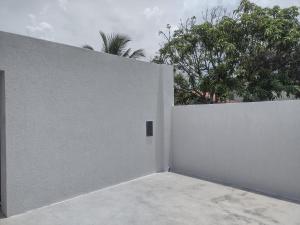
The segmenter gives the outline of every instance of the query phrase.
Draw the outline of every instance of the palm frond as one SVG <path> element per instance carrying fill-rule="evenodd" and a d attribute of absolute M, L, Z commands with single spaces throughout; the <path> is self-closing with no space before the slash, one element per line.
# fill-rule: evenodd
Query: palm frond
<path fill-rule="evenodd" d="M 135 51 L 128 57 L 131 58 L 136 59 L 141 57 L 145 57 L 145 53 L 143 49 L 139 49 Z"/>
<path fill-rule="evenodd" d="M 129 56 L 131 52 L 131 48 L 128 48 L 124 54 L 121 56 L 125 57 L 129 57 Z"/>
<path fill-rule="evenodd" d="M 90 50 L 94 50 L 94 48 L 92 46 L 88 45 L 83 45 L 82 48 L 89 49 Z"/>
<path fill-rule="evenodd" d="M 108 53 L 117 55 L 122 56 L 123 54 L 126 50 L 125 50 L 128 43 L 128 42 L 132 41 L 125 35 L 115 34 L 111 34 L 109 38 L 108 39 Z"/>
<path fill-rule="evenodd" d="M 98 33 L 100 33 L 102 40 L 103 44 L 102 49 L 103 52 L 110 53 L 108 51 L 109 47 L 107 37 L 105 33 L 101 31 Z"/>
<path fill-rule="evenodd" d="M 125 57 L 136 59 L 141 57 L 145 57 L 145 54 L 143 49 L 139 49 L 131 53 L 131 48 L 127 48 L 128 43 L 132 40 L 126 35 L 120 34 L 114 34 L 106 35 L 103 31 L 98 32 L 100 33 L 102 40 L 102 51 L 106 53 L 112 54 L 120 56 Z"/>

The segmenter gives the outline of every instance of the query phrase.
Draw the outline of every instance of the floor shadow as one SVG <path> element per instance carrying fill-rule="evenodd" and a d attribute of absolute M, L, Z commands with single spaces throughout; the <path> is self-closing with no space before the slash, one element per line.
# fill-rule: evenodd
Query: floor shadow
<path fill-rule="evenodd" d="M 0 212 L 0 220 L 7 218 L 2 214 L 4 213 Z"/>

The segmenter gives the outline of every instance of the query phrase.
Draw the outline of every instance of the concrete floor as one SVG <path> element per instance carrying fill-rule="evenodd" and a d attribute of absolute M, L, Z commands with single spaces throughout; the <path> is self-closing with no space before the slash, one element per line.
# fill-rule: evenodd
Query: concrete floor
<path fill-rule="evenodd" d="M 180 175 L 172 173 L 162 173 L 147 176 L 128 182 L 81 196 L 59 203 L 5 219 L 5 218 L 0 219 L 0 225 L 117 225 L 195 225 L 242 225 L 246 224 L 255 225 L 300 225 L 300 205 L 228 187 Z"/>

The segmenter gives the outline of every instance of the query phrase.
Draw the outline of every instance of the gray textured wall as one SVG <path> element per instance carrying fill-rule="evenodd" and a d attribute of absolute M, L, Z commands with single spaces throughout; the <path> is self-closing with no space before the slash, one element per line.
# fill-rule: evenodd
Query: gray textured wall
<path fill-rule="evenodd" d="M 6 165 L 2 173 L 2 189 L 6 190 L 3 205 L 3 211 L 8 216 L 58 201 L 157 171 L 167 170 L 169 160 L 171 111 L 173 100 L 173 72 L 172 67 L 162 66 L 109 55 L 87 50 L 11 34 L 0 32 L 0 70 L 5 71 L 6 135 L 6 149 L 2 149 Z M 154 137 L 145 137 L 145 120 L 154 120 Z"/>
<path fill-rule="evenodd" d="M 176 172 L 197 177 L 245 188 L 265 193 L 295 200 L 300 200 L 300 101 L 279 101 L 277 102 L 269 102 L 211 105 L 187 106 L 175 106 L 173 112 L 172 135 L 172 169 Z"/>
<path fill-rule="evenodd" d="M 0 185 L 0 188 L 1 202 L 6 202 L 6 173 L 5 175 L 6 167 L 6 161 L 5 142 L 5 105 L 4 100 L 5 102 L 5 96 L 4 75 L 4 71 L 0 71 L 0 177 L 0 183 L 4 185 Z"/>

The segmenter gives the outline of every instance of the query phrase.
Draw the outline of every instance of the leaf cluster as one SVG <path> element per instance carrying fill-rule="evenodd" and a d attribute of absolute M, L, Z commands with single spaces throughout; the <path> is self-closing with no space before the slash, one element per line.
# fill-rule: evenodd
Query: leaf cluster
<path fill-rule="evenodd" d="M 280 97 L 284 94 L 288 96 L 300 96 L 299 80 L 300 74 L 300 34 L 299 11 L 298 7 L 281 8 L 277 6 L 270 8 L 263 8 L 247 0 L 242 0 L 236 10 L 231 14 L 227 14 L 223 8 L 212 9 L 211 18 L 207 18 L 204 22 L 197 24 L 195 16 L 182 24 L 171 34 L 169 25 L 167 33 L 161 32 L 165 38 L 165 42 L 158 55 L 154 58 L 154 62 L 174 65 L 177 71 L 175 79 L 175 96 L 177 104 L 212 103 L 227 102 L 239 96 L 245 101 L 252 101 L 273 100 Z M 222 17 L 220 13 L 224 12 Z"/>

